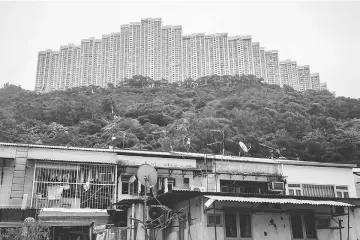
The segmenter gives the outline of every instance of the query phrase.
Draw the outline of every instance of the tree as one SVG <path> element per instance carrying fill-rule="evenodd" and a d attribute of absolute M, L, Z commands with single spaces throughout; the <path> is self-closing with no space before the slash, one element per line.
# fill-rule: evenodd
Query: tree
<path fill-rule="evenodd" d="M 0 234 L 0 236 L 7 240 L 48 240 L 50 236 L 50 227 L 44 224 L 45 223 L 32 221 L 30 222 L 24 222 L 23 226 L 20 228 L 6 228 L 4 232 Z"/>

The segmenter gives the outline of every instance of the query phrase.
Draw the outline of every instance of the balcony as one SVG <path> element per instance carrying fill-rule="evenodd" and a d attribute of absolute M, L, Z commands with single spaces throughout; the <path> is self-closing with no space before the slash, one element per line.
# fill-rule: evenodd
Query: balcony
<path fill-rule="evenodd" d="M 116 167 L 111 165 L 89 164 L 75 164 L 53 163 L 47 163 L 37 162 L 35 168 L 34 184 L 31 204 L 35 209 L 50 208 L 81 208 L 104 209 L 108 208 L 115 199 L 116 179 Z"/>

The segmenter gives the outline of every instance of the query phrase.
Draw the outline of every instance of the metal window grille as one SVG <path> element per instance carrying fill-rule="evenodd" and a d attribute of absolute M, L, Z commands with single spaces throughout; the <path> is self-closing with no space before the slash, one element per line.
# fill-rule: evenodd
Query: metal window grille
<path fill-rule="evenodd" d="M 303 195 L 305 196 L 322 197 L 335 197 L 335 195 L 334 186 L 328 185 L 318 185 L 306 184 L 302 184 Z"/>
<path fill-rule="evenodd" d="M 109 207 L 116 199 L 115 195 L 117 174 L 115 165 L 95 164 L 57 163 L 47 163 L 39 161 L 36 161 L 33 187 L 32 202 L 32 206 L 38 209 L 43 208 L 82 208 L 105 209 Z"/>

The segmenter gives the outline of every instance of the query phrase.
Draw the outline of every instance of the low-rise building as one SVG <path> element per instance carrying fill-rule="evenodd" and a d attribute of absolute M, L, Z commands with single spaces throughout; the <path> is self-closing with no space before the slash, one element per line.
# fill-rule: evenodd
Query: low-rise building
<path fill-rule="evenodd" d="M 212 239 L 216 240 L 239 239 L 349 239 L 360 239 L 358 202 L 353 170 L 356 165 L 350 164 L 323 163 L 281 159 L 269 159 L 175 152 L 160 152 L 106 149 L 97 149 L 0 143 L 0 228 L 21 227 L 25 218 L 31 217 L 50 226 L 52 239 L 60 240 L 69 239 L 85 240 L 94 237 L 109 239 L 143 240 L 148 239 L 169 240 Z M 156 184 L 146 189 L 137 178 L 138 167 L 145 164 L 153 166 L 157 173 Z"/>

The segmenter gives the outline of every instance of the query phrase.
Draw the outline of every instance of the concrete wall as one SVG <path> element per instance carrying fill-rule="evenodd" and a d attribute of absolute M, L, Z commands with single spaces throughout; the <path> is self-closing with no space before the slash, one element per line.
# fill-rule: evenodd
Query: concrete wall
<path fill-rule="evenodd" d="M 0 173 L 0 179 L 2 178 L 2 183 L 0 183 L 0 205 L 21 205 L 21 202 L 15 200 L 10 198 L 12 183 L 12 181 L 14 173 L 14 163 L 15 165 L 14 159 L 1 159 L 0 162 L 0 170 L 1 172 L 1 168 L 3 168 L 3 176 L 1 176 L 2 173 Z M 31 202 L 31 198 L 33 183 L 34 172 L 35 162 L 34 160 L 28 160 L 27 163 L 25 174 L 24 190 L 23 194 L 28 194 L 27 202 L 26 206 L 30 206 Z"/>
<path fill-rule="evenodd" d="M 327 167 L 306 166 L 298 165 L 283 165 L 283 172 L 287 179 L 287 183 L 317 184 L 332 185 L 345 185 L 349 186 L 349 197 L 357 197 L 356 192 L 353 174 L 352 172 L 352 168 Z"/>
<path fill-rule="evenodd" d="M 240 203 L 222 202 L 216 202 L 216 213 L 224 214 L 223 207 L 229 207 L 234 208 L 234 211 L 246 211 L 251 214 L 252 232 L 252 240 L 286 240 L 293 239 L 290 220 L 290 215 L 285 211 L 307 212 L 311 211 L 322 215 L 330 213 L 330 207 L 324 206 L 296 205 L 283 205 L 283 212 L 251 212 L 251 209 L 259 207 L 259 204 Z M 207 214 L 212 214 L 214 210 L 203 212 L 203 206 L 204 200 L 199 198 L 191 200 L 191 217 L 190 232 L 187 224 L 184 230 L 184 240 L 198 239 L 215 240 L 225 240 L 225 231 L 223 226 L 216 227 L 217 237 L 215 239 L 215 231 L 213 226 L 207 226 Z M 360 223 L 359 218 L 360 210 L 355 209 L 354 211 L 350 210 L 350 240 L 356 240 L 360 239 Z M 317 240 L 340 240 L 340 230 L 323 229 L 317 229 Z M 173 226 L 163 231 L 163 238 L 158 237 L 157 240 L 178 240 L 179 238 L 179 224 L 178 222 L 173 222 Z M 348 217 L 347 216 L 334 217 L 335 220 L 331 220 L 331 226 L 336 227 L 339 219 L 343 219 L 342 239 L 348 239 Z M 177 210 L 189 205 L 188 200 L 175 205 Z M 187 211 L 183 215 L 188 215 Z"/>

